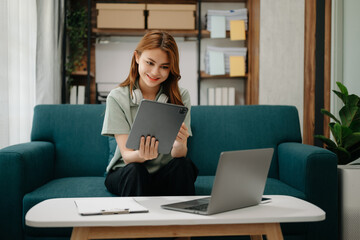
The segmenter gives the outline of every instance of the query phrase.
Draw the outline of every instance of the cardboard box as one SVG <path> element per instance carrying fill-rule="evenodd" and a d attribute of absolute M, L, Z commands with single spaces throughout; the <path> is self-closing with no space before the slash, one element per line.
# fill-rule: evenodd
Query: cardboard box
<path fill-rule="evenodd" d="M 147 4 L 148 16 L 148 29 L 195 29 L 196 4 Z"/>
<path fill-rule="evenodd" d="M 105 3 L 96 3 L 96 9 L 98 10 L 97 21 L 97 28 L 108 28 L 131 29 L 145 29 L 145 13 L 144 15 L 145 8 L 145 4 L 129 4 L 117 3 L 113 4 Z"/>

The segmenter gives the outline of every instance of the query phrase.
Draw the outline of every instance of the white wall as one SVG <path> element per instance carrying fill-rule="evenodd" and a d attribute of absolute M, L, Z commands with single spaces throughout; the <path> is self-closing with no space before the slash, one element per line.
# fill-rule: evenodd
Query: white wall
<path fill-rule="evenodd" d="M 304 0 L 261 0 L 260 9 L 260 29 L 259 86 L 259 104 L 290 105 L 296 106 L 299 112 L 299 116 L 302 128 L 303 115 L 304 77 L 304 6 Z"/>
<path fill-rule="evenodd" d="M 343 19 L 343 81 L 344 85 L 348 88 L 349 93 L 353 93 L 360 96 L 360 63 L 359 65 L 360 49 L 359 45 L 360 43 L 360 1 L 358 0 L 343 0 L 343 12 L 344 10 Z"/>
<path fill-rule="evenodd" d="M 356 94 L 360 96 L 360 72 L 359 63 L 360 49 L 359 45 L 360 33 L 360 26 L 359 28 L 360 17 L 359 13 L 360 9 L 360 1 L 356 0 L 332 0 L 332 36 L 331 40 L 332 44 L 331 49 L 331 88 L 338 90 L 336 83 L 338 81 L 343 83 L 347 87 L 350 94 Z M 331 112 L 337 115 L 343 104 L 336 95 L 332 93 L 331 96 Z"/>

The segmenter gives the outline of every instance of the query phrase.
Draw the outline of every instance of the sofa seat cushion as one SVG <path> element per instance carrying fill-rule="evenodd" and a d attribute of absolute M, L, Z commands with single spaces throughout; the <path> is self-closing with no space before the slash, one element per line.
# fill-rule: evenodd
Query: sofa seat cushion
<path fill-rule="evenodd" d="M 71 177 L 67 178 L 62 178 L 53 180 L 42 186 L 34 191 L 29 193 L 24 196 L 23 203 L 23 218 L 27 211 L 36 204 L 48 199 L 55 198 L 87 197 L 109 197 L 116 196 L 108 192 L 104 184 L 105 178 L 103 177 Z M 60 228 L 54 229 L 46 229 L 26 227 L 25 228 L 26 233 L 31 236 L 38 236 L 51 237 L 55 236 L 59 237 L 67 236 L 71 233 L 71 229 Z"/>
<path fill-rule="evenodd" d="M 196 181 L 195 184 L 195 191 L 196 195 L 210 195 L 214 180 L 215 177 L 213 176 L 198 176 Z"/>
<path fill-rule="evenodd" d="M 296 189 L 277 179 L 272 178 L 268 178 L 266 184 L 264 192 L 264 195 L 287 195 L 306 200 L 306 197 L 304 193 Z"/>

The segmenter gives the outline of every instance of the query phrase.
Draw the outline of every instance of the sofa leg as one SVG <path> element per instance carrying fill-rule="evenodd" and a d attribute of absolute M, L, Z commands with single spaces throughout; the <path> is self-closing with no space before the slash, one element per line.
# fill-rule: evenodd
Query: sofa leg
<path fill-rule="evenodd" d="M 251 240 L 263 240 L 263 239 L 262 235 L 252 235 L 250 236 Z"/>

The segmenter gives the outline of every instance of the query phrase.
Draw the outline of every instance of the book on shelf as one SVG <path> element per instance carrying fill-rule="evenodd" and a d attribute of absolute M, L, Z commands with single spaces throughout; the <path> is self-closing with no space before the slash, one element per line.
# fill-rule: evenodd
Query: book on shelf
<path fill-rule="evenodd" d="M 222 105 L 222 88 L 220 87 L 216 87 L 215 90 L 215 105 Z"/>
<path fill-rule="evenodd" d="M 222 96 L 221 105 L 228 105 L 228 88 L 226 87 L 222 87 L 221 98 Z"/>
<path fill-rule="evenodd" d="M 246 37 L 245 24 L 244 20 L 231 20 L 230 23 L 230 38 L 232 41 L 239 40 L 246 40 Z"/>
<path fill-rule="evenodd" d="M 234 87 L 230 87 L 228 90 L 228 105 L 235 105 L 235 89 Z"/>
<path fill-rule="evenodd" d="M 207 31 L 212 31 L 213 26 L 213 22 L 211 21 L 215 18 L 211 18 L 214 16 L 221 16 L 225 17 L 225 22 L 226 30 L 230 31 L 230 21 L 233 20 L 243 20 L 245 24 L 245 28 L 247 31 L 248 25 L 248 12 L 247 8 L 241 8 L 243 9 L 225 10 L 208 10 L 206 16 Z"/>
<path fill-rule="evenodd" d="M 219 69 L 220 63 L 224 62 L 223 67 L 224 65 L 224 70 L 225 74 L 230 74 L 230 68 L 231 66 L 230 57 L 242 57 L 244 62 L 242 67 L 240 67 L 244 69 L 244 72 L 246 72 L 246 66 L 245 61 L 246 63 L 247 48 L 239 47 L 222 47 L 210 46 L 208 45 L 206 49 L 205 58 L 205 71 L 207 74 L 214 75 L 222 75 L 220 74 L 213 74 L 220 72 Z M 218 63 L 217 67 L 216 65 L 215 67 L 214 63 Z M 215 72 L 213 68 L 217 68 Z M 223 60 L 222 58 L 223 55 Z"/>
<path fill-rule="evenodd" d="M 213 88 L 208 88 L 208 105 L 215 105 L 215 89 Z"/>
<path fill-rule="evenodd" d="M 211 87 L 207 89 L 208 95 L 208 105 L 235 105 L 235 88 L 233 87 Z"/>
<path fill-rule="evenodd" d="M 213 38 L 226 38 L 226 20 L 225 16 L 211 16 L 212 21 L 212 29 L 210 33 L 210 37 Z"/>
<path fill-rule="evenodd" d="M 70 104 L 84 104 L 85 102 L 85 86 L 77 85 L 72 85 L 70 89 Z"/>

